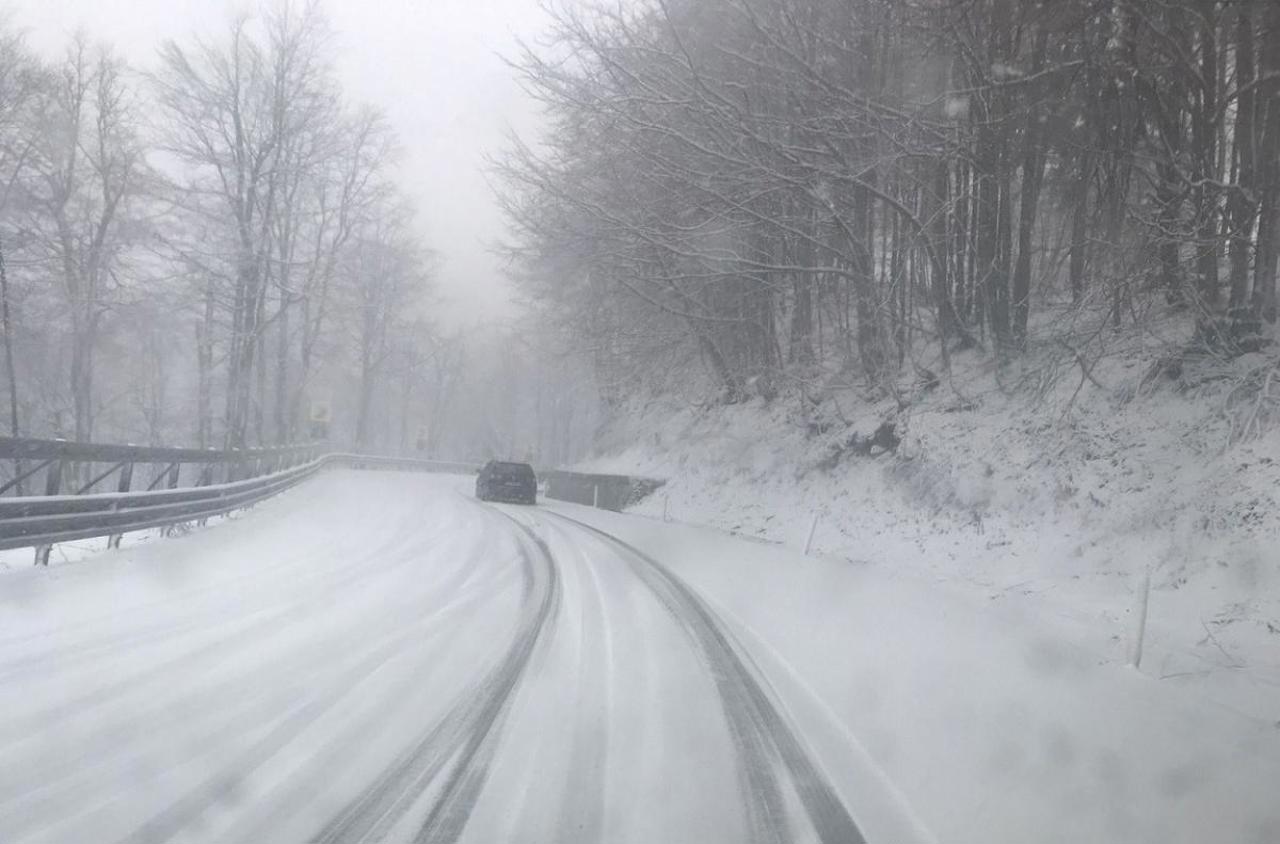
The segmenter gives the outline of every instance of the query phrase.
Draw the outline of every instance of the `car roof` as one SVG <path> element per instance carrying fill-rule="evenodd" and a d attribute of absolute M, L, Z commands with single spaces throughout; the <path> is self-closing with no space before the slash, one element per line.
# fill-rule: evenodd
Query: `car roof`
<path fill-rule="evenodd" d="M 526 463 L 514 462 L 508 461 L 490 460 L 487 465 L 488 468 L 498 469 L 517 470 L 527 470 L 532 471 L 532 467 Z"/>

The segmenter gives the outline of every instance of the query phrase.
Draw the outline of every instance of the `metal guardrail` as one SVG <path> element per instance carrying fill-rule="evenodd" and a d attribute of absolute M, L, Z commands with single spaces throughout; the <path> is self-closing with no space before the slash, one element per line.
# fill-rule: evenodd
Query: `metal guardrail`
<path fill-rule="evenodd" d="M 293 487 L 327 467 L 336 465 L 365 469 L 474 474 L 481 468 L 477 464 L 327 451 L 319 444 L 260 449 L 226 450 L 149 447 L 0 437 L 0 550 L 34 546 L 37 564 L 47 564 L 53 543 L 106 536 L 110 547 L 117 547 L 124 532 L 203 521 L 251 505 Z M 550 470 L 538 473 L 549 497 L 616 511 L 635 503 L 663 484 L 662 480 Z"/>
<path fill-rule="evenodd" d="M 0 437 L 0 480 L 0 550 L 35 546 L 37 564 L 47 564 L 52 543 L 107 535 L 109 547 L 116 547 L 123 532 L 202 521 L 248 506 L 290 488 L 330 465 L 345 465 L 355 468 L 470 473 L 479 468 L 471 464 L 371 455 L 328 453 L 318 444 L 259 449 L 211 450 L 80 443 Z"/>
<path fill-rule="evenodd" d="M 613 511 L 620 511 L 640 501 L 664 484 L 665 480 L 631 476 L 585 473 L 552 470 L 540 473 L 540 478 L 546 481 L 546 497 Z"/>
<path fill-rule="evenodd" d="M 154 466 L 146 491 L 181 486 L 184 465 L 189 476 L 194 469 L 197 475 L 187 485 L 206 486 L 218 483 L 227 483 L 277 472 L 319 458 L 325 451 L 319 443 L 276 448 L 228 450 L 151 447 L 0 437 L 0 471 L 11 468 L 11 473 L 0 474 L 0 495 L 42 494 L 48 496 L 70 493 L 77 495 L 106 491 L 112 477 L 116 480 L 114 492 L 133 492 L 137 466 Z"/>
<path fill-rule="evenodd" d="M 291 487 L 311 476 L 331 460 L 327 456 L 288 469 L 246 480 L 222 484 L 139 492 L 41 496 L 0 499 L 0 549 L 34 546 L 40 550 L 56 542 L 109 535 L 118 544 L 116 537 L 125 532 L 201 520 L 250 505 Z M 38 554 L 37 563 L 47 562 L 47 554 Z"/>
<path fill-rule="evenodd" d="M 319 454 L 323 449 L 322 444 L 314 443 L 275 447 L 223 450 L 71 442 L 63 440 L 17 438 L 0 436 L 0 459 L 59 459 L 71 461 L 103 461 L 217 463 L 235 462 L 244 463 L 302 453 Z"/>

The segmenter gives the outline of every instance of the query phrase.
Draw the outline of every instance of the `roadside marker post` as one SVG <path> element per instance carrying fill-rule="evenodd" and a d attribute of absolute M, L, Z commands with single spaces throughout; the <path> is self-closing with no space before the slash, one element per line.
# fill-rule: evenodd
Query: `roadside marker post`
<path fill-rule="evenodd" d="M 818 525 L 819 516 L 816 512 L 812 517 L 804 547 L 804 554 L 808 555 L 810 552 L 817 525 Z"/>
<path fill-rule="evenodd" d="M 1151 584 L 1151 569 L 1148 565 L 1144 576 L 1138 615 L 1138 626 L 1135 638 L 1135 642 L 1131 659 L 1131 666 L 1139 670 L 1144 648 L 1145 633 L 1147 622 Z"/>

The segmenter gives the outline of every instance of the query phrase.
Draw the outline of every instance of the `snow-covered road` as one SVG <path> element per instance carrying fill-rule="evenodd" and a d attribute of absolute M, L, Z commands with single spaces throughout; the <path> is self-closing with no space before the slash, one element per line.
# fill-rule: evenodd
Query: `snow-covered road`
<path fill-rule="evenodd" d="M 1024 619 L 993 617 L 924 585 L 691 528 L 562 505 L 533 508 L 481 505 L 465 494 L 466 479 L 334 471 L 231 522 L 52 569 L 0 571 L 0 842 L 243 842 L 470 841 L 621 842 L 1206 841 L 1280 841 L 1280 739 L 1276 727 L 1167 691 L 1126 669 L 1098 664 L 1071 636 Z"/>

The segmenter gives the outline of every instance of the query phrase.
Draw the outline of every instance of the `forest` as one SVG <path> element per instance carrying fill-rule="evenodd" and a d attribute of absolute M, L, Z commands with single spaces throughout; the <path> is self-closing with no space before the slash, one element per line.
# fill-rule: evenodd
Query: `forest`
<path fill-rule="evenodd" d="M 323 436 L 363 450 L 453 457 L 522 456 L 555 466 L 587 453 L 599 423 L 635 399 L 673 391 L 702 404 L 801 396 L 817 404 L 834 384 L 875 400 L 947 382 L 955 355 L 988 356 L 1002 381 L 1041 390 L 1067 375 L 1089 381 L 1099 360 L 1157 346 L 1164 351 L 1149 378 L 1178 373 L 1186 360 L 1264 360 L 1235 374 L 1265 397 L 1273 361 L 1280 231 L 1280 4 L 1263 0 L 642 0 L 621 4 L 566 1 L 547 5 L 551 30 L 505 60 L 542 111 L 546 130 L 490 152 L 490 176 L 510 229 L 501 245 L 520 316 L 466 329 L 437 320 L 436 258 L 397 179 L 398 160 L 423 139 L 398 137 L 382 110 L 346 95 L 334 71 L 335 42 L 320 5 L 267 5 L 214 31 L 158 44 L 152 61 L 135 67 L 84 31 L 70 35 L 60 56 L 37 56 L 14 21 L 0 25 L 0 296 L 3 317 L 2 428 L 7 435 L 205 447 L 246 447 L 309 440 L 324 417 Z"/>
<path fill-rule="evenodd" d="M 1010 371 L 1031 357 L 1088 376 L 1096 361 L 1123 348 L 1114 338 L 1142 336 L 1167 348 L 1164 366 L 1172 373 L 1188 355 L 1231 360 L 1267 347 L 1277 316 L 1277 251 L 1280 246 L 1280 2 L 1246 0 L 653 0 L 628 5 L 557 6 L 555 33 L 516 60 L 526 87 L 546 108 L 550 129 L 541 144 L 519 144 L 498 163 L 515 232 L 509 250 L 517 280 L 542 316 L 591 359 L 607 406 L 696 373 L 699 399 L 726 402 L 810 391 L 830 379 L 882 396 L 906 378 L 931 386 L 946 378 L 954 356 L 974 349 Z"/>
<path fill-rule="evenodd" d="M 517 451 L 513 420 L 519 402 L 561 407 L 558 397 L 510 388 L 521 369 L 519 349 L 469 337 L 435 319 L 434 254 L 414 220 L 413 205 L 397 184 L 397 166 L 406 146 L 380 108 L 347 97 L 334 72 L 335 37 L 320 5 L 281 3 L 227 18 L 224 29 L 156 45 L 155 60 L 133 67 L 114 49 L 83 30 L 69 35 L 61 55 L 48 59 L 30 50 L 18 21 L 0 26 L 0 298 L 3 320 L 3 433 L 90 442 L 237 448 L 323 439 L 369 451 L 412 453 Z M 543 450 L 566 449 L 563 425 L 539 428 Z M 468 427 L 463 418 L 492 419 L 489 426 Z"/>

